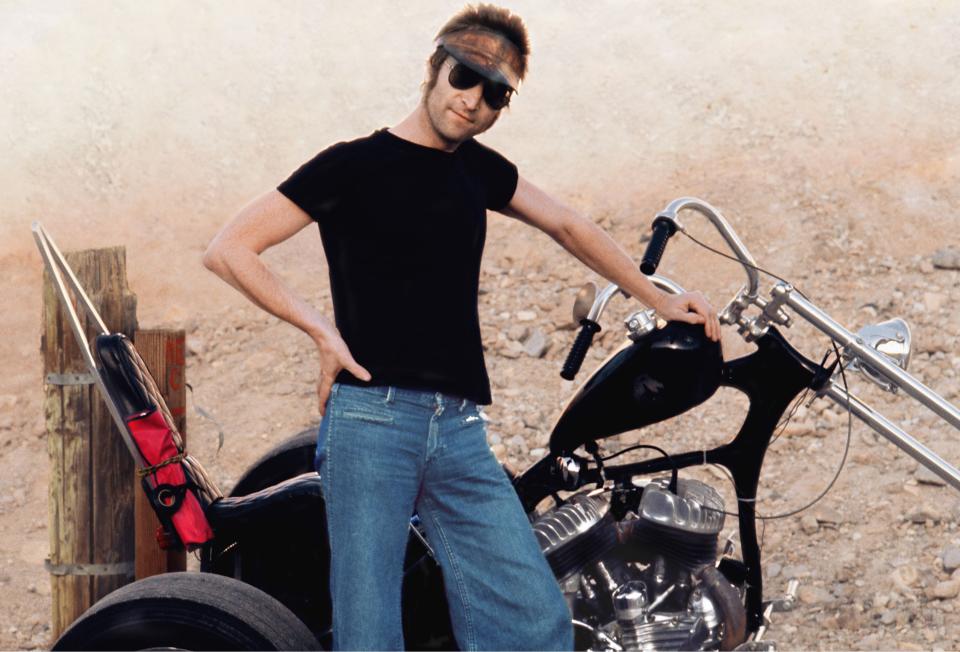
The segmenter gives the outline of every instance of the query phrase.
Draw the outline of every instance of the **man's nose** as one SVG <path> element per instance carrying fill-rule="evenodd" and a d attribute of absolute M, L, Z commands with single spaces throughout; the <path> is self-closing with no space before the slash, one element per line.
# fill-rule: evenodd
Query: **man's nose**
<path fill-rule="evenodd" d="M 471 110 L 476 110 L 479 106 L 482 96 L 483 84 L 479 84 L 469 89 L 464 90 L 463 93 L 464 102 L 466 107 Z"/>

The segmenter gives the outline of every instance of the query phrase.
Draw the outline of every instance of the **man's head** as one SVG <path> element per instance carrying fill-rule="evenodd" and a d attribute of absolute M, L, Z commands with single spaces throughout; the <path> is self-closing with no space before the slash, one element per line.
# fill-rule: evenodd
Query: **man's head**
<path fill-rule="evenodd" d="M 520 18 L 504 8 L 481 4 L 466 7 L 450 19 L 437 34 L 434 51 L 429 60 L 423 102 L 434 129 L 448 142 L 460 142 L 489 128 L 495 121 L 526 73 L 530 47 L 526 29 Z"/>

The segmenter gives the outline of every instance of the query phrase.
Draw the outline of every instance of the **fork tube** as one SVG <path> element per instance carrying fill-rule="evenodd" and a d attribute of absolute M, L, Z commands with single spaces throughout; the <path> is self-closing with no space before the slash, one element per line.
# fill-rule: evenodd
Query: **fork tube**
<path fill-rule="evenodd" d="M 788 285 L 780 283 L 773 290 L 774 296 L 786 295 L 786 303 L 798 313 L 820 330 L 844 346 L 856 352 L 857 356 L 868 362 L 873 369 L 894 383 L 956 428 L 960 429 L 960 410 L 869 346 L 864 345 L 858 337 L 849 331 L 816 306 L 802 297 Z"/>
<path fill-rule="evenodd" d="M 960 490 L 960 471 L 941 458 L 934 452 L 890 421 L 881 414 L 855 396 L 847 392 L 834 381 L 826 391 L 827 396 L 844 407 L 849 407 L 852 413 L 876 431 L 956 489 Z"/>

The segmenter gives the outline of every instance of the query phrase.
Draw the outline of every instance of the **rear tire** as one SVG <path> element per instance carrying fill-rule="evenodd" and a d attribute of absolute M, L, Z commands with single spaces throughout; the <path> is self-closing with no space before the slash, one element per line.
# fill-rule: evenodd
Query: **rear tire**
<path fill-rule="evenodd" d="M 319 643 L 307 627 L 292 612 L 266 593 L 234 579 L 212 574 L 181 572 L 153 576 L 122 587 L 99 601 L 68 628 L 55 644 L 52 650 L 132 650 L 154 648 L 171 648 L 195 650 L 293 650 L 320 649 Z"/>
<path fill-rule="evenodd" d="M 242 496 L 250 494 L 301 474 L 315 470 L 314 463 L 319 426 L 297 433 L 269 451 L 251 465 L 238 481 L 231 492 L 230 496 Z"/>

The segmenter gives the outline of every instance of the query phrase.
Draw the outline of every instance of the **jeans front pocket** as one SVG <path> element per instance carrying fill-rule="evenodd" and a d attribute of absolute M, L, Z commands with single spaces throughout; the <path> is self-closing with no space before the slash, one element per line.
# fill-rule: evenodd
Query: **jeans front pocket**
<path fill-rule="evenodd" d="M 353 420 L 364 421 L 372 423 L 389 425 L 394 423 L 395 419 L 391 414 L 365 409 L 353 407 L 344 407 L 339 413 L 342 418 Z"/>

